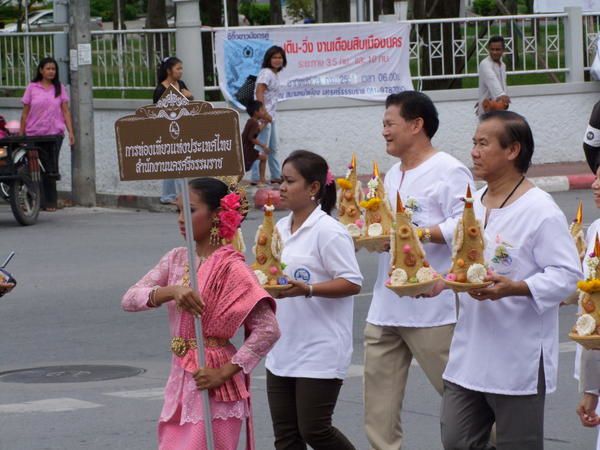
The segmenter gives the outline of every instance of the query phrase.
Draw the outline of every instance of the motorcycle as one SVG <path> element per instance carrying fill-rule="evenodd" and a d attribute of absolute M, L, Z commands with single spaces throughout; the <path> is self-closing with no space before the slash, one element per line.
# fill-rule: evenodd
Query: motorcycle
<path fill-rule="evenodd" d="M 41 208 L 41 172 L 58 178 L 59 174 L 48 173 L 39 158 L 40 144 L 50 142 L 57 144 L 60 136 L 48 135 L 50 136 L 10 136 L 0 139 L 0 196 L 10 203 L 12 212 L 18 223 L 25 226 L 35 224 Z"/>

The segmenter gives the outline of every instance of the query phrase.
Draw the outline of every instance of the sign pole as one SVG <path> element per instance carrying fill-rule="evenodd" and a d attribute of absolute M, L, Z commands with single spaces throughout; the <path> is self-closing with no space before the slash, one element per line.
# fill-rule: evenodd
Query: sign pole
<path fill-rule="evenodd" d="M 194 243 L 189 190 L 189 179 L 185 178 L 181 180 L 181 188 L 183 200 L 184 219 L 186 234 L 186 239 L 188 254 L 189 270 L 191 287 L 193 291 L 198 293 L 198 285 L 196 261 L 196 252 Z M 208 390 L 206 389 L 201 392 L 203 404 L 203 411 L 207 450 L 214 450 L 214 438 L 212 426 L 212 417 L 210 409 Z M 205 354 L 201 320 L 200 316 L 194 319 L 198 359 L 198 363 L 199 367 L 206 367 Z"/>

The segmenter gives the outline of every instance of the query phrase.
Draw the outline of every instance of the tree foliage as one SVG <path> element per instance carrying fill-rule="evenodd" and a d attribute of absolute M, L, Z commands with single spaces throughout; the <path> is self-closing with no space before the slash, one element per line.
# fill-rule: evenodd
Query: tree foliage
<path fill-rule="evenodd" d="M 270 5 L 262 3 L 256 3 L 252 1 L 245 0 L 240 3 L 239 9 L 240 13 L 244 15 L 249 21 L 253 25 L 267 25 L 271 24 L 271 20 Z"/>
<path fill-rule="evenodd" d="M 314 0 L 287 0 L 286 4 L 286 8 L 287 14 L 291 17 L 294 22 L 301 22 L 305 19 L 310 18 L 314 18 Z"/>

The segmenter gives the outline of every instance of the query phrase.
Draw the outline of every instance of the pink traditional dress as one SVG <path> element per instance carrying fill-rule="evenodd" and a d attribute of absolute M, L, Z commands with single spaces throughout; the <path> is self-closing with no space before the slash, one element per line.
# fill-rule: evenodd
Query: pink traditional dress
<path fill-rule="evenodd" d="M 253 369 L 272 347 L 280 335 L 274 312 L 276 303 L 259 285 L 254 275 L 245 263 L 243 255 L 228 245 L 218 249 L 201 264 L 198 270 L 199 293 L 206 305 L 202 318 L 202 323 L 207 367 L 217 368 L 229 362 L 240 366 L 242 370 L 220 387 L 209 391 L 215 446 L 217 450 L 236 450 L 243 421 L 247 421 L 247 450 L 254 450 L 254 444 L 249 385 L 249 375 Z M 165 389 L 165 399 L 158 425 L 159 450 L 206 449 L 204 430 L 204 415 L 201 395 L 192 376 L 198 367 L 193 316 L 187 312 L 178 310 L 174 302 L 167 302 L 173 355 L 170 374 Z M 154 288 L 189 283 L 188 260 L 186 248 L 174 248 L 162 258 L 158 265 L 127 291 L 122 300 L 124 310 L 133 312 L 151 309 L 148 305 L 149 296 Z M 229 341 L 244 324 L 246 339 L 238 351 Z"/>

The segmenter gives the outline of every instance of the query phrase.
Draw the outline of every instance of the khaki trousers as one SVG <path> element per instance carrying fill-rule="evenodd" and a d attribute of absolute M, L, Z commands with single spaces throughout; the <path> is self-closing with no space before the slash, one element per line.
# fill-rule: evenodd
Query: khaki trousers
<path fill-rule="evenodd" d="M 450 344 L 453 336 L 454 324 L 435 327 L 418 328 L 406 327 L 378 326 L 367 323 L 365 330 L 365 358 L 364 389 L 365 427 L 368 440 L 373 450 L 401 450 L 403 433 L 401 422 L 401 411 L 410 366 L 414 356 L 430 381 L 441 396 L 443 392 L 443 383 L 442 376 L 448 360 Z"/>

